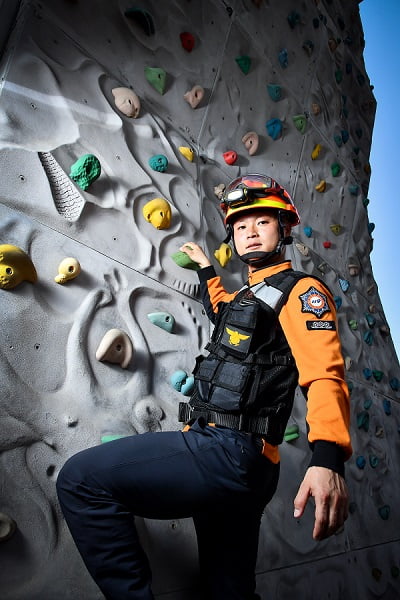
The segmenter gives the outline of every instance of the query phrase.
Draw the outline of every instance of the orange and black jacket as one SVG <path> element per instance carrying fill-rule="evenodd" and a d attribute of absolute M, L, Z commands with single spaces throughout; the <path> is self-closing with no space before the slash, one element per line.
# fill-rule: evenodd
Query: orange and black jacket
<path fill-rule="evenodd" d="M 336 307 L 330 292 L 321 281 L 310 276 L 301 279 L 295 284 L 279 314 L 279 321 L 295 360 L 299 376 L 298 384 L 307 392 L 307 408 L 308 440 L 313 452 L 310 466 L 324 466 L 342 474 L 344 470 L 344 461 L 348 459 L 352 452 L 349 430 L 350 413 L 348 388 L 344 380 L 344 364 L 337 330 Z M 225 290 L 213 266 L 198 270 L 203 305 L 210 319 L 214 323 L 220 302 L 228 303 L 235 298 L 237 292 L 230 293 Z M 289 260 L 249 273 L 248 285 L 252 286 L 277 273 L 292 268 Z M 279 461 L 278 447 L 267 443 L 264 447 L 264 454 L 275 463 Z"/>

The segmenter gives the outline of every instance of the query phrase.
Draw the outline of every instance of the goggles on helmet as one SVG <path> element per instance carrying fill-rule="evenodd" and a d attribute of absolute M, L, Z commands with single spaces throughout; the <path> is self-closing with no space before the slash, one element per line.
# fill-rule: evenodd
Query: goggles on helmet
<path fill-rule="evenodd" d="M 288 192 L 278 183 L 272 177 L 256 174 L 250 174 L 245 176 L 237 178 L 228 185 L 224 192 L 221 203 L 221 208 L 226 213 L 225 220 L 226 224 L 236 215 L 244 211 L 260 208 L 273 208 L 287 212 L 294 226 L 300 222 L 298 213 Z"/>

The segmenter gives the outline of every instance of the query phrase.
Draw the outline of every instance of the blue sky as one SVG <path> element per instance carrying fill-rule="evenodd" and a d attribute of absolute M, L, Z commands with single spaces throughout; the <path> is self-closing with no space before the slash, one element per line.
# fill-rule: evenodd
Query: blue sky
<path fill-rule="evenodd" d="M 368 196 L 370 202 L 368 207 L 369 221 L 375 223 L 375 229 L 372 234 L 374 245 L 370 256 L 375 280 L 378 286 L 378 291 L 389 326 L 398 357 L 400 357 L 400 247 L 399 243 L 400 237 L 400 187 L 399 183 L 400 167 L 399 141 L 400 135 L 400 0 L 361 0 L 360 11 L 364 32 L 365 42 L 364 59 L 367 73 L 374 88 L 373 92 L 377 102 L 377 109 L 374 126 L 370 162 L 372 171 Z"/>

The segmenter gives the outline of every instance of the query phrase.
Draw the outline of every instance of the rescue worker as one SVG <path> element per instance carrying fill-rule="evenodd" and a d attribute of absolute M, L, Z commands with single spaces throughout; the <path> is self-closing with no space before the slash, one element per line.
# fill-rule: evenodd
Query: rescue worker
<path fill-rule="evenodd" d="M 152 600 L 150 567 L 135 526 L 134 516 L 159 519 L 193 518 L 197 536 L 203 598 L 207 600 L 247 600 L 259 598 L 255 591 L 255 569 L 261 516 L 264 508 L 275 493 L 279 474 L 279 449 L 290 413 L 297 384 L 301 386 L 307 401 L 308 441 L 313 452 L 310 464 L 294 501 L 294 518 L 300 518 L 310 497 L 315 501 L 314 539 L 322 540 L 341 528 L 347 516 L 347 491 L 344 479 L 344 463 L 351 453 L 349 430 L 349 399 L 336 323 L 335 305 L 330 292 L 319 279 L 294 272 L 284 254 L 286 245 L 291 243 L 291 228 L 299 223 L 298 213 L 287 191 L 267 175 L 250 174 L 236 179 L 226 188 L 222 201 L 227 229 L 236 253 L 248 266 L 248 281 L 240 291 L 228 294 L 203 250 L 192 241 L 180 247 L 200 266 L 198 273 L 204 307 L 215 325 L 207 356 L 198 356 L 195 369 L 195 390 L 189 402 L 180 405 L 180 419 L 187 423 L 183 430 L 140 434 L 124 438 L 80 452 L 69 460 L 60 472 L 57 483 L 60 504 L 75 542 L 90 573 L 108 600 Z"/>

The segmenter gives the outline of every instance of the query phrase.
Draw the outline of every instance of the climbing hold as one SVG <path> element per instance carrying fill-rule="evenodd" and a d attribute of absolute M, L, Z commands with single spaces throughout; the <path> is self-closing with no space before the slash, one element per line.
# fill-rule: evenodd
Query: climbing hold
<path fill-rule="evenodd" d="M 307 119 L 305 115 L 304 114 L 300 114 L 292 117 L 294 124 L 298 131 L 299 131 L 303 134 L 304 134 L 306 129 L 307 123 Z"/>
<path fill-rule="evenodd" d="M 390 335 L 390 331 L 389 327 L 385 324 L 384 324 L 379 327 L 379 331 L 383 334 L 381 335 Z"/>
<path fill-rule="evenodd" d="M 386 415 L 389 416 L 391 415 L 391 402 L 389 399 L 385 398 L 382 401 L 383 409 Z"/>
<path fill-rule="evenodd" d="M 242 56 L 236 57 L 235 60 L 238 65 L 244 74 L 248 74 L 250 70 L 251 64 L 251 59 L 249 56 L 243 55 Z"/>
<path fill-rule="evenodd" d="M 267 131 L 269 136 L 274 140 L 276 140 L 281 136 L 283 128 L 282 122 L 279 118 L 274 118 L 267 121 L 266 126 Z"/>
<path fill-rule="evenodd" d="M 155 31 L 153 20 L 151 15 L 147 11 L 137 8 L 130 8 L 125 11 L 125 16 L 133 20 L 144 32 L 147 36 L 154 35 Z"/>
<path fill-rule="evenodd" d="M 188 161 L 193 162 L 194 156 L 194 152 L 192 148 L 183 146 L 179 146 L 179 151 Z"/>
<path fill-rule="evenodd" d="M 398 391 L 400 388 L 400 382 L 398 378 L 394 377 L 392 378 L 391 378 L 389 382 L 390 386 L 393 391 Z"/>
<path fill-rule="evenodd" d="M 176 370 L 171 376 L 170 380 L 172 385 L 174 389 L 180 392 L 186 396 L 190 396 L 193 390 L 194 386 L 194 377 L 189 375 L 183 370 Z"/>
<path fill-rule="evenodd" d="M 133 118 L 137 118 L 139 114 L 141 106 L 139 96 L 129 88 L 125 87 L 118 87 L 111 90 L 115 100 L 115 104 L 118 109 L 124 114 L 128 117 Z"/>
<path fill-rule="evenodd" d="M 361 411 L 357 416 L 357 428 L 362 429 L 366 432 L 368 432 L 369 428 L 369 413 L 366 411 Z"/>
<path fill-rule="evenodd" d="M 364 85 L 365 83 L 365 79 L 364 75 L 363 75 L 360 73 L 358 73 L 356 79 L 357 77 L 357 80 L 360 86 Z"/>
<path fill-rule="evenodd" d="M 163 95 L 165 91 L 167 79 L 167 73 L 162 68 L 152 67 L 145 67 L 144 72 L 145 72 L 145 76 L 147 80 L 152 86 L 156 91 Z"/>
<path fill-rule="evenodd" d="M 188 91 L 184 94 L 184 98 L 189 104 L 193 109 L 197 108 L 204 96 L 204 89 L 199 85 L 195 85 L 192 89 Z"/>
<path fill-rule="evenodd" d="M 372 370 L 368 368 L 364 368 L 363 371 L 364 376 L 366 380 L 369 380 L 372 376 Z"/>
<path fill-rule="evenodd" d="M 376 323 L 376 319 L 375 318 L 372 314 L 368 313 L 365 313 L 365 316 L 367 323 L 370 328 L 372 328 L 374 327 Z"/>
<path fill-rule="evenodd" d="M 182 251 L 177 251 L 177 252 L 171 255 L 172 260 L 180 267 L 194 270 L 197 270 L 201 267 L 189 257 L 188 254 Z"/>
<path fill-rule="evenodd" d="M 354 388 L 354 386 L 353 382 L 348 382 L 347 385 L 350 395 L 351 395 Z"/>
<path fill-rule="evenodd" d="M 325 180 L 321 180 L 315 187 L 316 191 L 323 193 L 326 189 L 326 185 L 327 185 Z"/>
<path fill-rule="evenodd" d="M 342 226 L 339 224 L 334 224 L 330 226 L 331 231 L 337 236 L 339 235 L 342 229 Z"/>
<path fill-rule="evenodd" d="M 343 292 L 347 292 L 350 286 L 350 284 L 347 280 L 340 278 L 339 279 L 339 284 Z"/>
<path fill-rule="evenodd" d="M 215 249 L 214 255 L 215 257 L 218 261 L 221 266 L 221 267 L 225 267 L 229 261 L 232 257 L 232 249 L 230 245 L 226 243 L 221 243 L 220 247 L 216 250 Z"/>
<path fill-rule="evenodd" d="M 342 304 L 342 298 L 339 296 L 335 296 L 334 299 L 335 305 L 337 310 L 339 310 Z"/>
<path fill-rule="evenodd" d="M 363 336 L 363 340 L 368 344 L 366 345 L 372 345 L 373 343 L 373 335 L 371 331 L 366 331 Z"/>
<path fill-rule="evenodd" d="M 225 184 L 219 184 L 213 188 L 214 193 L 219 200 L 221 200 L 223 196 L 224 192 L 226 188 Z"/>
<path fill-rule="evenodd" d="M 390 515 L 390 509 L 389 505 L 383 505 L 385 506 L 381 506 L 378 510 L 378 513 L 382 520 L 388 520 Z"/>
<path fill-rule="evenodd" d="M 10 539 L 15 532 L 17 527 L 15 521 L 11 517 L 4 513 L 0 512 L 0 542 L 6 541 Z"/>
<path fill-rule="evenodd" d="M 328 249 L 331 248 L 332 245 L 330 241 L 324 241 L 323 244 L 324 248 Z"/>
<path fill-rule="evenodd" d="M 297 424 L 294 424 L 287 427 L 286 428 L 284 434 L 284 439 L 286 442 L 290 442 L 295 440 L 299 438 L 299 428 Z"/>
<path fill-rule="evenodd" d="M 97 157 L 92 154 L 86 154 L 79 158 L 71 167 L 69 177 L 84 191 L 100 176 L 101 170 L 101 166 Z"/>
<path fill-rule="evenodd" d="M 372 404 L 372 400 L 371 398 L 367 398 L 366 400 L 365 398 L 363 405 L 366 410 L 369 410 L 371 408 Z"/>
<path fill-rule="evenodd" d="M 317 268 L 321 273 L 326 274 L 329 268 L 328 264 L 325 262 L 321 262 L 317 267 Z"/>
<path fill-rule="evenodd" d="M 349 137 L 349 132 L 346 130 L 342 130 L 341 133 L 342 140 L 344 144 L 348 141 Z"/>
<path fill-rule="evenodd" d="M 368 225 L 368 231 L 369 235 L 371 235 L 375 228 L 375 224 L 371 222 L 369 222 Z"/>
<path fill-rule="evenodd" d="M 331 165 L 331 169 L 332 175 L 333 177 L 337 177 L 340 173 L 341 169 L 341 167 L 339 163 L 336 162 Z"/>
<path fill-rule="evenodd" d="M 301 22 L 299 12 L 298 14 L 295 10 L 291 11 L 287 17 L 287 20 L 291 29 L 294 29 L 296 25 L 300 23 Z"/>
<path fill-rule="evenodd" d="M 259 144 L 259 137 L 257 133 L 253 131 L 250 131 L 243 136 L 242 140 L 241 140 L 247 150 L 249 155 L 251 156 L 255 154 L 257 152 Z"/>
<path fill-rule="evenodd" d="M 301 243 L 296 242 L 295 245 L 296 247 L 303 256 L 308 256 L 309 254 L 309 248 L 305 245 Z"/>
<path fill-rule="evenodd" d="M 322 145 L 320 144 L 316 144 L 311 154 L 311 156 L 312 160 L 316 160 L 319 156 L 322 150 Z"/>
<path fill-rule="evenodd" d="M 101 444 L 106 443 L 127 437 L 127 434 L 107 434 L 101 436 Z"/>
<path fill-rule="evenodd" d="M 335 72 L 335 79 L 338 84 L 340 84 L 343 78 L 343 71 L 341 69 L 337 69 Z"/>
<path fill-rule="evenodd" d="M 170 226 L 171 220 L 171 208 L 169 204 L 165 199 L 159 198 L 155 198 L 145 204 L 142 210 L 144 218 L 150 223 L 158 230 L 166 229 Z"/>
<path fill-rule="evenodd" d="M 373 376 L 376 381 L 379 382 L 381 381 L 384 375 L 384 373 L 382 371 L 378 370 L 373 370 L 372 373 Z"/>
<path fill-rule="evenodd" d="M 278 58 L 280 64 L 282 68 L 287 68 L 288 66 L 288 54 L 287 49 L 283 48 L 279 53 Z"/>
<path fill-rule="evenodd" d="M 383 426 L 377 425 L 375 429 L 375 437 L 379 438 L 383 438 L 384 436 L 384 430 Z"/>
<path fill-rule="evenodd" d="M 354 262 L 349 262 L 348 267 L 350 276 L 357 276 L 359 273 L 360 267 L 358 263 Z"/>
<path fill-rule="evenodd" d="M 308 226 L 305 226 L 303 229 L 304 232 L 307 237 L 310 238 L 312 235 L 312 231 L 313 233 L 312 227 Z"/>
<path fill-rule="evenodd" d="M 335 134 L 334 136 L 334 140 L 338 147 L 341 147 L 343 142 L 341 135 Z"/>
<path fill-rule="evenodd" d="M 223 157 L 226 164 L 231 165 L 235 164 L 235 163 L 237 160 L 238 156 L 236 152 L 234 151 L 228 151 L 223 153 Z"/>
<path fill-rule="evenodd" d="M 350 370 L 352 366 L 353 362 L 352 358 L 350 356 L 346 356 L 345 359 L 345 366 L 346 370 Z"/>
<path fill-rule="evenodd" d="M 2 244 L 0 247 L 0 288 L 7 290 L 14 288 L 23 281 L 28 281 L 34 284 L 37 280 L 37 273 L 32 261 L 28 254 L 18 247 L 10 244 Z"/>
<path fill-rule="evenodd" d="M 147 314 L 148 319 L 155 325 L 168 332 L 172 334 L 175 322 L 173 315 L 167 312 L 156 312 Z"/>
<path fill-rule="evenodd" d="M 312 103 L 311 108 L 312 113 L 316 116 L 318 116 L 321 112 L 321 108 L 319 104 L 317 103 Z"/>
<path fill-rule="evenodd" d="M 267 90 L 270 97 L 274 102 L 281 100 L 282 96 L 282 89 L 280 85 L 274 84 L 268 84 L 267 86 Z"/>
<path fill-rule="evenodd" d="M 371 454 L 373 455 L 369 455 L 369 461 L 370 465 L 372 468 L 376 468 L 378 466 L 379 462 L 379 458 L 375 455 Z"/>
<path fill-rule="evenodd" d="M 356 464 L 359 469 L 364 469 L 366 465 L 366 460 L 363 455 L 359 456 L 358 456 L 356 460 Z"/>
<path fill-rule="evenodd" d="M 68 257 L 63 259 L 60 263 L 58 267 L 58 275 L 54 278 L 56 283 L 62 284 L 77 277 L 81 271 L 81 267 L 79 261 L 72 257 Z"/>
<path fill-rule="evenodd" d="M 127 333 L 122 330 L 114 328 L 107 331 L 103 337 L 96 351 L 95 357 L 99 361 L 120 364 L 121 368 L 126 368 L 130 363 L 133 353 L 133 347 L 132 342 Z"/>
<path fill-rule="evenodd" d="M 161 172 L 165 172 L 167 170 L 168 166 L 168 161 L 167 157 L 161 154 L 159 154 L 151 157 L 150 158 L 148 162 L 149 162 L 149 166 L 155 171 Z"/>
<path fill-rule="evenodd" d="M 348 321 L 349 326 L 351 330 L 357 330 L 358 328 L 358 322 L 354 319 L 352 319 Z"/>
<path fill-rule="evenodd" d="M 182 46 L 186 51 L 190 53 L 193 49 L 195 44 L 195 40 L 194 35 L 188 32 L 183 32 L 181 33 L 180 34 L 180 38 Z"/>
<path fill-rule="evenodd" d="M 336 39 L 331 37 L 330 39 L 329 37 L 328 43 L 329 49 L 333 52 L 337 49 L 338 45 L 338 43 Z"/>
<path fill-rule="evenodd" d="M 310 40 L 305 40 L 302 46 L 303 49 L 309 57 L 311 56 L 314 50 L 314 45 L 312 41 Z"/>

